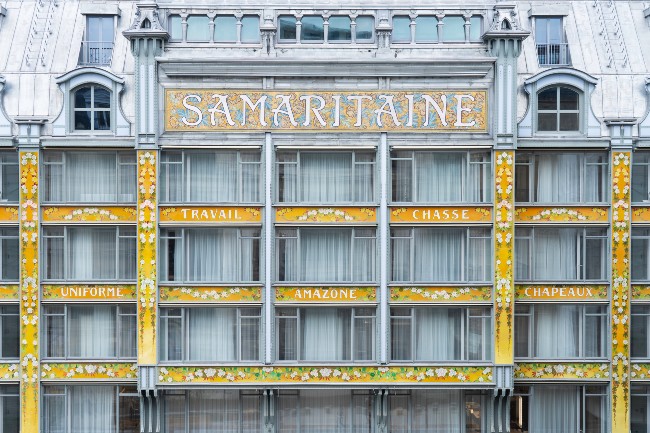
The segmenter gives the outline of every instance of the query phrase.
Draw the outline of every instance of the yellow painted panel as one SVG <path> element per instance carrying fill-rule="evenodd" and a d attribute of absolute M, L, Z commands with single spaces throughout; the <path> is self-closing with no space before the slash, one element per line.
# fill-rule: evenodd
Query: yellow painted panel
<path fill-rule="evenodd" d="M 589 223 L 608 223 L 609 209 L 606 207 L 591 207 L 566 206 L 562 207 L 518 207 L 515 211 L 515 218 L 517 223 L 578 223 L 582 224 Z"/>
<path fill-rule="evenodd" d="M 196 302 L 200 303 L 211 302 L 231 302 L 235 303 L 242 302 L 261 302 L 261 287 L 160 287 L 159 289 L 161 302 Z"/>
<path fill-rule="evenodd" d="M 492 207 L 458 207 L 392 207 L 390 210 L 390 223 L 492 223 Z"/>
<path fill-rule="evenodd" d="M 19 219 L 19 206 L 0 206 L 0 223 L 7 223 L 11 222 L 14 223 L 18 223 Z"/>
<path fill-rule="evenodd" d="M 640 206 L 634 206 L 632 209 L 632 223 L 646 223 L 650 222 L 650 207 Z"/>
<path fill-rule="evenodd" d="M 160 221 L 164 223 L 171 222 L 194 223 L 261 223 L 262 219 L 261 207 L 187 207 L 161 207 L 160 212 Z"/>
<path fill-rule="evenodd" d="M 650 380 L 650 364 L 646 363 L 632 363 L 631 368 L 630 376 L 631 380 L 646 381 Z"/>
<path fill-rule="evenodd" d="M 275 219 L 277 223 L 377 223 L 376 208 L 331 207 L 281 207 L 276 209 Z"/>
<path fill-rule="evenodd" d="M 650 286 L 648 285 L 635 284 L 631 286 L 632 296 L 632 300 L 650 300 Z"/>
<path fill-rule="evenodd" d="M 20 288 L 18 284 L 14 285 L 0 285 L 0 300 L 14 300 L 18 301 L 20 296 Z"/>
<path fill-rule="evenodd" d="M 402 302 L 409 303 L 415 302 L 418 303 L 435 303 L 458 302 L 484 302 L 492 300 L 492 287 L 488 286 L 470 286 L 466 287 L 391 287 L 391 302 L 396 303 Z"/>
<path fill-rule="evenodd" d="M 376 302 L 376 287 L 276 287 L 275 292 L 275 296 L 276 302 L 293 302 L 297 303 L 304 302 L 308 303 L 361 302 Z"/>
<path fill-rule="evenodd" d="M 545 285 L 523 284 L 517 284 L 515 287 L 515 296 L 517 300 L 528 301 L 589 301 L 608 300 L 608 286 L 604 285 L 571 285 L 567 284 Z"/>
<path fill-rule="evenodd" d="M 55 363 L 50 362 L 42 364 L 41 376 L 43 380 L 98 380 L 137 379 L 138 366 L 134 363 Z"/>
<path fill-rule="evenodd" d="M 15 381 L 20 379 L 20 365 L 16 364 L 0 363 L 0 381 Z"/>
<path fill-rule="evenodd" d="M 517 363 L 515 366 L 514 375 L 515 379 L 566 380 L 581 380 L 585 379 L 608 380 L 610 375 L 608 363 Z"/>
<path fill-rule="evenodd" d="M 112 207 L 106 206 L 86 207 L 64 206 L 66 207 L 56 206 L 42 207 L 42 217 L 44 222 L 49 223 L 76 223 L 80 222 L 101 223 L 136 223 L 137 209 L 134 207 Z"/>
<path fill-rule="evenodd" d="M 137 299 L 137 289 L 135 285 L 111 285 L 107 284 L 93 285 L 90 284 L 86 285 L 42 285 L 42 296 L 44 300 L 85 300 L 108 301 L 125 301 Z"/>
<path fill-rule="evenodd" d="M 322 91 L 316 90 L 300 92 L 290 91 L 265 91 L 206 89 L 166 89 L 165 94 L 165 131 L 226 131 L 249 130 L 334 131 L 338 132 L 347 131 L 454 132 L 487 132 L 487 92 L 483 90 L 381 91 Z"/>

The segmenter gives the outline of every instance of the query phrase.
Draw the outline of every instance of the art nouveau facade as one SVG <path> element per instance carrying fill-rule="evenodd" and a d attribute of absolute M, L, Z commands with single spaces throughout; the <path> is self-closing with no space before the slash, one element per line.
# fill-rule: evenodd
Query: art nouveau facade
<path fill-rule="evenodd" d="M 0 433 L 152 432 L 437 433 L 650 433 L 650 60 L 650 9 L 634 1 L 496 2 L 400 2 L 315 4 L 215 2 L 10 0 L 0 4 L 0 423 Z"/>

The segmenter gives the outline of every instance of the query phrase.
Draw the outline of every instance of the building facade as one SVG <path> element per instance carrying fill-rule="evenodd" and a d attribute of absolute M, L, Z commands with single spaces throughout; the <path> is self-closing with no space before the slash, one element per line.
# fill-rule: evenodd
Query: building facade
<path fill-rule="evenodd" d="M 349 433 L 649 433 L 650 427 L 650 5 L 640 1 L 447 1 L 313 2 L 155 1 L 5 0 L 0 13 L 0 433 L 232 432 Z"/>

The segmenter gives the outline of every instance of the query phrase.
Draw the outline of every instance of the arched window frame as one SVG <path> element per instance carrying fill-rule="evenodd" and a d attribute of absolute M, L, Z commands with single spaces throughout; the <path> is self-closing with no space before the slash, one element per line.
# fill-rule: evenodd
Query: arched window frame
<path fill-rule="evenodd" d="M 113 111 L 112 96 L 112 91 L 109 89 L 101 85 L 92 83 L 86 83 L 72 89 L 71 117 L 73 132 L 89 132 L 91 133 L 103 131 L 110 131 L 113 121 L 111 113 Z M 76 98 L 77 92 L 81 91 L 84 89 L 90 89 L 91 98 L 89 107 L 77 107 L 76 102 L 77 96 Z M 80 112 L 90 112 L 90 129 L 78 129 L 76 122 L 76 114 Z M 107 129 L 95 129 L 95 124 L 94 119 L 97 112 L 107 112 L 109 113 Z M 109 108 L 98 107 L 98 106 L 95 96 L 98 89 L 104 90 L 109 93 Z"/>
<path fill-rule="evenodd" d="M 584 95 L 580 90 L 568 85 L 551 85 L 537 91 L 536 98 L 536 133 L 541 134 L 553 134 L 582 133 L 582 123 L 581 118 L 583 114 L 583 104 Z M 561 89 L 565 88 L 577 94 L 578 105 L 576 110 L 564 109 L 561 108 Z M 553 110 L 540 110 L 539 105 L 539 95 L 549 90 L 554 90 L 556 93 L 556 108 Z M 555 130 L 540 130 L 539 120 L 540 114 L 556 114 L 556 126 Z M 565 130 L 561 130 L 561 114 L 573 114 L 578 113 L 577 129 Z"/>
<path fill-rule="evenodd" d="M 601 124 L 592 111 L 591 102 L 591 95 L 598 83 L 597 79 L 581 71 L 571 68 L 553 68 L 542 72 L 524 81 L 524 90 L 528 95 L 528 107 L 525 115 L 518 125 L 518 137 L 523 138 L 530 138 L 534 137 L 543 138 L 557 137 L 588 138 L 601 137 Z M 538 97 L 539 93 L 551 87 L 566 87 L 579 93 L 579 113 L 578 120 L 579 126 L 577 131 L 538 131 Z"/>
<path fill-rule="evenodd" d="M 95 136 L 131 136 L 131 125 L 126 119 L 119 103 L 119 95 L 123 90 L 125 80 L 103 69 L 91 67 L 74 69 L 55 80 L 63 94 L 63 106 L 59 115 L 53 123 L 53 136 L 79 135 L 84 136 L 90 135 Z M 75 105 L 74 97 L 76 91 L 87 86 L 98 86 L 107 89 L 110 93 L 110 130 L 76 130 L 74 121 Z"/>

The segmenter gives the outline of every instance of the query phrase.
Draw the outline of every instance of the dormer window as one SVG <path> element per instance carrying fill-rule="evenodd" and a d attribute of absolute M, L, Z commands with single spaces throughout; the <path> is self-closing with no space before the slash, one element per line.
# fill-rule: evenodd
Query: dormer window
<path fill-rule="evenodd" d="M 538 131 L 542 132 L 579 131 L 579 104 L 580 98 L 578 92 L 567 87 L 561 86 L 556 86 L 540 91 L 537 96 Z"/>
<path fill-rule="evenodd" d="M 73 118 L 75 131 L 102 131 L 111 129 L 111 92 L 107 89 L 98 85 L 87 85 L 79 88 L 74 91 L 74 113 Z"/>
<path fill-rule="evenodd" d="M 85 65 L 110 65 L 112 56 L 112 51 L 114 43 L 114 36 L 115 16 L 98 16 L 88 15 L 86 18 L 86 27 L 84 37 L 82 44 L 79 63 Z"/>
<path fill-rule="evenodd" d="M 569 58 L 568 45 L 565 38 L 562 17 L 540 17 L 535 19 L 535 39 L 539 66 L 560 65 L 569 65 Z"/>

